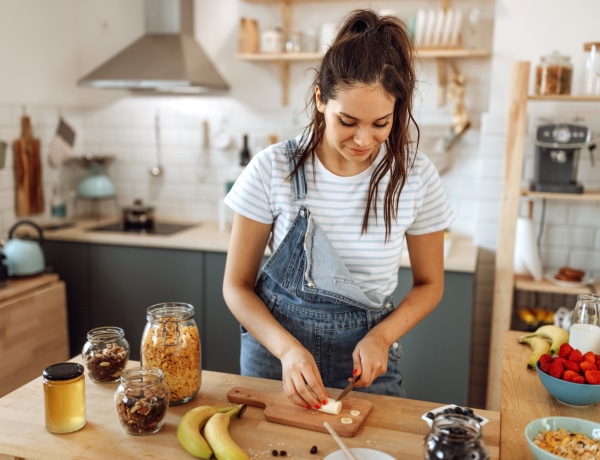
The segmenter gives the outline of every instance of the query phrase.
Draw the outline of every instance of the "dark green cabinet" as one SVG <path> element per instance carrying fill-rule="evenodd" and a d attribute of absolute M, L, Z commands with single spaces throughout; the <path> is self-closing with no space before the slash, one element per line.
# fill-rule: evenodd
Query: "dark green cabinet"
<path fill-rule="evenodd" d="M 404 385 L 408 398 L 450 404 L 468 405 L 471 347 L 473 295 L 474 291 L 474 274 L 468 273 L 446 271 L 444 295 L 438 307 L 419 324 L 401 339 L 404 354 L 401 360 L 401 366 L 404 379 Z M 402 268 L 399 274 L 399 283 L 394 295 L 394 300 L 397 305 L 412 286 L 412 275 L 410 269 Z"/>

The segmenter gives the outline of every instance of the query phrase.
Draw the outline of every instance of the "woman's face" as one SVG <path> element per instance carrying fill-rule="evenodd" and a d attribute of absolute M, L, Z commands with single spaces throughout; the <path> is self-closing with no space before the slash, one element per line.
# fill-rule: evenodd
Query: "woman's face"
<path fill-rule="evenodd" d="M 336 99 L 330 98 L 327 104 L 323 103 L 319 88 L 315 88 L 317 108 L 324 115 L 325 123 L 325 130 L 323 142 L 317 150 L 320 159 L 327 168 L 338 175 L 352 175 L 365 170 L 376 156 L 382 143 L 387 139 L 392 127 L 395 98 L 383 91 L 381 85 L 365 85 L 361 84 L 338 92 Z"/>

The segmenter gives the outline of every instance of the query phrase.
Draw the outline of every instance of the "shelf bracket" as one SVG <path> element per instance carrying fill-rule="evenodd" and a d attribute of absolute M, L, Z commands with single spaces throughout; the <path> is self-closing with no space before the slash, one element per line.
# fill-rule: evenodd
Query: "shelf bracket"
<path fill-rule="evenodd" d="M 281 84 L 282 98 L 281 102 L 283 106 L 287 106 L 289 103 L 289 95 L 290 75 L 289 64 L 288 62 L 280 61 L 278 64 L 280 76 Z"/>

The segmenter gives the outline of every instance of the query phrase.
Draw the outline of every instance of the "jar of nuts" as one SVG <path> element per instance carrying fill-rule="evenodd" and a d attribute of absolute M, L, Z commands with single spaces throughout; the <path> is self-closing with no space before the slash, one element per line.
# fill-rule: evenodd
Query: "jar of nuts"
<path fill-rule="evenodd" d="M 542 57 L 536 68 L 535 91 L 535 95 L 567 95 L 571 94 L 571 90 L 573 69 L 569 56 L 562 55 L 555 51 L 552 54 Z"/>
<path fill-rule="evenodd" d="M 194 317 L 194 307 L 189 304 L 177 302 L 155 304 L 147 309 L 147 322 L 142 335 L 141 348 L 141 362 L 144 367 L 149 366 L 160 368 L 164 373 L 170 392 L 170 404 L 179 404 L 187 402 L 195 396 L 201 387 L 201 347 L 198 329 Z"/>
<path fill-rule="evenodd" d="M 121 374 L 120 383 L 114 395 L 114 401 L 121 426 L 128 434 L 137 435 L 148 435 L 158 432 L 163 425 L 169 404 L 169 389 L 164 379 L 164 375 L 161 369 L 150 367 L 144 368 L 140 367 L 126 370 Z"/>
<path fill-rule="evenodd" d="M 117 327 L 99 327 L 91 330 L 87 333 L 87 341 L 84 345 L 82 351 L 82 357 L 89 376 L 92 381 L 98 383 L 110 383 L 118 381 L 127 364 L 130 350 L 129 344 L 125 338 L 124 329 Z"/>

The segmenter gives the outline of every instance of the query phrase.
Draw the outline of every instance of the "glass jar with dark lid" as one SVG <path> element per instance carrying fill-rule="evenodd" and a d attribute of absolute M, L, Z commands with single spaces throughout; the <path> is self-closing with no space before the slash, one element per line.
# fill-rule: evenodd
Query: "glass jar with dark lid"
<path fill-rule="evenodd" d="M 428 460 L 439 459 L 458 459 L 485 460 L 489 459 L 488 449 L 482 438 L 482 433 L 480 424 L 476 419 L 466 415 L 456 414 L 441 414 L 434 418 L 431 429 L 424 441 L 424 458 Z"/>
<path fill-rule="evenodd" d="M 87 340 L 82 349 L 82 358 L 91 380 L 97 383 L 110 383 L 119 381 L 120 376 L 126 367 L 129 358 L 130 348 L 123 329 L 118 327 L 108 326 L 110 327 L 98 327 L 90 330 L 87 334 Z"/>
<path fill-rule="evenodd" d="M 45 409 L 45 422 L 47 430 L 54 433 L 66 433 L 78 430 L 86 424 L 84 368 L 80 363 L 66 362 L 52 365 L 43 370 L 43 378 Z"/>

